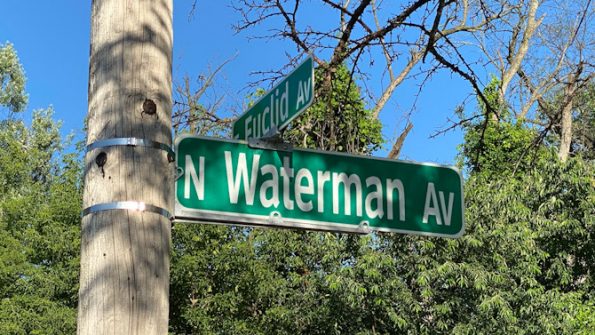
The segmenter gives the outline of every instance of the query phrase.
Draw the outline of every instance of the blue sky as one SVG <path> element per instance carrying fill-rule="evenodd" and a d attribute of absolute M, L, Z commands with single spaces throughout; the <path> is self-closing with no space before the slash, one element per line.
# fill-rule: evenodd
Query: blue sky
<path fill-rule="evenodd" d="M 0 24 L 0 43 L 10 42 L 14 44 L 27 75 L 27 91 L 29 95 L 29 104 L 26 116 L 30 118 L 32 110 L 53 105 L 58 119 L 63 120 L 63 133 L 74 132 L 77 137 L 82 138 L 83 119 L 87 111 L 87 92 L 90 15 L 91 1 L 69 0 L 35 1 L 3 0 Z M 247 33 L 235 34 L 231 27 L 240 18 L 229 5 L 229 1 L 199 1 L 194 17 L 189 19 L 191 0 L 174 0 L 174 80 L 179 82 L 185 74 L 193 78 L 220 64 L 223 60 L 235 57 L 224 69 L 217 81 L 218 94 L 225 94 L 225 108 L 237 108 L 252 90 L 246 88 L 249 82 L 258 79 L 249 73 L 280 68 L 286 60 L 285 53 L 296 54 L 293 45 L 280 41 L 250 40 Z M 430 140 L 429 135 L 446 126 L 448 118 L 454 118 L 453 111 L 470 93 L 470 86 L 457 77 L 444 72 L 433 77 L 417 101 L 412 118 L 414 128 L 407 138 L 401 155 L 402 159 L 453 165 L 458 144 L 462 141 L 461 131 L 450 132 Z M 402 114 L 409 111 L 419 84 L 410 80 L 399 88 L 381 115 L 387 140 L 394 139 L 405 125 Z M 385 156 L 390 147 L 390 141 L 384 150 L 377 152 L 377 156 Z M 380 73 L 372 73 L 372 79 L 380 83 L 382 79 Z M 315 10 L 311 15 L 323 15 Z"/>

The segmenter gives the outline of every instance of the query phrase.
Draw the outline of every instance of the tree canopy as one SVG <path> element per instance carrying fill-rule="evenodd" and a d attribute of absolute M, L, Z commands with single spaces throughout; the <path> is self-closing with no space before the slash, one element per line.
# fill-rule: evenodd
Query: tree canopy
<path fill-rule="evenodd" d="M 79 265 L 81 186 L 81 164 L 77 153 L 67 153 L 59 132 L 59 124 L 52 120 L 52 109 L 35 111 L 31 127 L 27 127 L 21 119 L 4 120 L 0 122 L 0 306 L 0 334 L 62 334 L 75 332 Z"/>
<path fill-rule="evenodd" d="M 74 333 L 76 328 L 76 311 L 78 290 L 81 190 L 81 164 L 78 152 L 67 151 L 69 140 L 63 139 L 60 133 L 60 123 L 53 120 L 53 110 L 49 108 L 35 111 L 29 127 L 20 115 L 0 120 L 0 334 L 61 334 Z M 24 110 L 27 99 L 24 89 L 25 80 L 22 67 L 11 44 L 0 48 L 0 77 L 3 81 L 0 93 L 0 104 L 15 112 Z"/>
<path fill-rule="evenodd" d="M 23 68 L 19 60 L 16 52 L 12 44 L 8 43 L 5 45 L 0 45 L 0 106 L 4 106 L 13 112 L 19 112 L 23 110 L 27 104 L 28 98 L 25 92 L 25 76 Z"/>

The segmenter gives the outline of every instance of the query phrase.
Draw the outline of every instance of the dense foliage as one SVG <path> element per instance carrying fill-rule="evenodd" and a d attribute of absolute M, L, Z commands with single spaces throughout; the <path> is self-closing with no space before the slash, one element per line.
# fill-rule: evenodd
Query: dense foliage
<path fill-rule="evenodd" d="M 595 163 L 592 150 L 593 93 L 590 87 L 581 93 L 575 116 L 576 137 L 572 157 L 562 164 L 556 154 L 556 130 L 541 142 L 537 131 L 515 121 L 506 107 L 497 105 L 498 80 L 494 79 L 484 92 L 499 113 L 497 119 L 474 118 L 464 125 L 465 139 L 460 151 L 459 164 L 465 171 L 466 233 L 457 240 L 376 233 L 368 236 L 284 230 L 218 226 L 175 224 L 173 229 L 170 300 L 170 333 L 175 334 L 578 334 L 595 334 Z M 79 153 L 69 153 L 50 109 L 34 112 L 30 126 L 12 113 L 0 121 L 0 334 L 70 334 L 75 332 L 80 242 L 81 164 Z M 284 135 L 297 145 L 308 147 L 331 146 L 339 150 L 370 154 L 381 142 L 380 125 L 365 108 L 359 92 L 344 67 L 336 77 L 335 92 L 330 99 L 319 98 L 312 108 Z M 12 98 L 0 101 L 0 107 L 18 112 L 26 101 L 25 93 L 4 78 L 18 78 L 5 73 L 23 73 L 17 58 L 1 56 L 0 72 L 3 79 L 0 95 Z M 324 121 L 338 116 L 333 131 Z M 480 102 L 478 115 L 484 115 L 485 107 Z M 11 47 L 0 47 L 1 55 Z"/>
<path fill-rule="evenodd" d="M 341 234 L 183 225 L 175 225 L 171 292 L 172 300 L 171 328 L 173 333 L 270 334 L 533 334 L 545 333 L 568 334 L 590 334 L 595 332 L 595 304 L 592 275 L 595 263 L 595 164 L 579 155 L 564 163 L 558 161 L 552 142 L 536 142 L 539 132 L 514 121 L 507 109 L 493 106 L 500 114 L 498 119 L 486 120 L 479 117 L 464 125 L 465 139 L 459 159 L 466 172 L 465 196 L 467 229 L 464 236 L 457 240 L 384 234 L 358 237 Z M 490 103 L 497 104 L 498 80 L 494 79 L 485 91 Z M 481 114 L 486 107 L 479 103 Z M 308 146 L 309 141 L 297 143 Z"/>
<path fill-rule="evenodd" d="M 579 89 L 577 95 L 573 101 L 572 126 L 572 132 L 573 134 L 570 149 L 571 154 L 575 155 L 579 154 L 583 157 L 589 159 L 595 159 L 595 81 L 592 80 Z M 540 118 L 544 120 L 552 119 L 558 121 L 553 123 L 552 129 L 553 135 L 548 138 L 552 145 L 557 145 L 561 134 L 561 125 L 559 121 L 559 117 L 555 112 L 561 108 L 563 101 L 563 97 L 561 92 L 557 92 L 550 100 L 549 104 L 540 109 Z"/>
<path fill-rule="evenodd" d="M 0 107 L 5 107 L 14 112 L 19 112 L 23 110 L 27 103 L 28 99 L 25 90 L 25 78 L 24 71 L 12 44 L 8 43 L 5 45 L 0 45 Z"/>
<path fill-rule="evenodd" d="M 79 157 L 72 153 L 66 153 L 59 132 L 59 126 L 52 118 L 52 110 L 35 111 L 31 126 L 27 127 L 22 120 L 14 119 L 0 121 L 0 334 L 67 334 L 75 332 L 76 311 L 78 288 L 81 190 L 80 186 L 81 172 Z"/>
<path fill-rule="evenodd" d="M 65 152 L 68 142 L 62 139 L 59 131 L 60 125 L 53 120 L 53 110 L 48 109 L 35 111 L 29 127 L 16 113 L 10 113 L 7 118 L 0 120 L 0 334 L 71 334 L 75 332 L 79 263 L 81 187 L 81 165 L 78 154 Z M 13 47 L 9 44 L 0 48 L 0 108 L 7 108 L 12 112 L 22 111 L 27 100 L 24 90 L 24 75 Z"/>
<path fill-rule="evenodd" d="M 303 333 L 314 334 L 436 334 L 440 333 L 473 334 L 483 333 L 516 334 L 554 333 L 559 334 L 591 334 L 595 329 L 595 315 L 593 273 L 595 261 L 595 166 L 581 158 L 572 158 L 565 164 L 557 162 L 555 154 L 550 151 L 521 173 L 495 174 L 487 169 L 471 173 L 466 183 L 466 233 L 458 240 L 385 234 L 360 237 L 337 234 L 195 226 L 176 226 L 174 230 L 175 256 L 172 271 L 172 328 L 176 333 L 279 334 Z M 512 125 L 510 131 L 527 132 Z M 499 149 L 489 155 L 511 152 Z"/>
<path fill-rule="evenodd" d="M 176 224 L 173 229 L 173 248 L 170 295 L 171 307 L 171 329 L 178 334 L 199 333 L 250 334 L 293 333 L 329 334 L 338 333 L 352 333 L 356 329 L 366 329 L 368 323 L 353 320 L 373 319 L 374 308 L 365 313 L 358 307 L 356 292 L 365 288 L 361 283 L 363 270 L 352 272 L 352 266 L 360 267 L 360 257 L 369 257 L 369 262 L 375 259 L 369 255 L 380 253 L 370 243 L 373 239 L 325 233 Z M 286 140 L 303 147 L 322 148 L 361 153 L 369 153 L 378 147 L 382 140 L 380 124 L 365 107 L 359 89 L 351 80 L 347 68 L 342 66 L 333 83 L 334 90 L 331 97 L 321 97 L 318 89 L 315 102 L 284 135 Z M 345 280 L 358 285 L 352 295 L 343 293 Z M 327 120 L 338 120 L 334 125 Z"/>
<path fill-rule="evenodd" d="M 332 81 L 332 92 L 324 94 L 322 89 L 324 77 L 323 72 L 319 67 L 315 71 L 316 89 L 314 103 L 294 122 L 285 134 L 285 140 L 301 147 L 364 154 L 370 154 L 379 148 L 382 143 L 381 122 L 373 116 L 371 110 L 365 108 L 365 103 L 361 92 L 347 66 L 342 65 L 337 68 Z"/>
<path fill-rule="evenodd" d="M 577 158 L 565 164 L 557 163 L 553 154 L 547 159 L 540 160 L 533 169 L 517 176 L 508 175 L 500 176 L 489 173 L 472 173 L 465 186 L 466 198 L 466 233 L 458 240 L 396 237 L 390 238 L 394 257 L 400 257 L 401 268 L 406 269 L 400 276 L 409 286 L 410 294 L 414 296 L 419 318 L 400 331 L 411 330 L 415 333 L 451 333 L 472 334 L 481 333 L 522 334 L 550 333 L 563 334 L 590 333 L 594 331 L 592 274 L 593 270 L 595 196 L 594 165 Z"/>

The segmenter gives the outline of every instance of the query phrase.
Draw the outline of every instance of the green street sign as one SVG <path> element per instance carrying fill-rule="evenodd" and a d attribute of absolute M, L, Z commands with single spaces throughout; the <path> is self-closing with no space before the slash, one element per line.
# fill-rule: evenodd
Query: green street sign
<path fill-rule="evenodd" d="M 246 142 L 187 136 L 175 139 L 178 176 L 175 185 L 175 221 L 266 226 L 360 233 L 366 233 L 370 230 L 456 238 L 462 235 L 464 228 L 464 214 L 462 178 L 458 170 L 450 167 L 310 150 L 277 151 L 251 148 Z"/>
<path fill-rule="evenodd" d="M 261 138 L 268 134 L 272 129 L 281 129 L 285 127 L 296 117 L 312 104 L 314 96 L 314 82 L 313 61 L 311 56 L 304 61 L 286 77 L 271 90 L 264 95 L 249 109 L 234 122 L 233 127 L 233 138 L 242 140 L 246 140 L 250 138 Z"/>

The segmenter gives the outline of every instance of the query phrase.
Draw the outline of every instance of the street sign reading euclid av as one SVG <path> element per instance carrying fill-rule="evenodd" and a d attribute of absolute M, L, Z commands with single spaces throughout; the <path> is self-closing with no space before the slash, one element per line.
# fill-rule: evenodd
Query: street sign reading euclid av
<path fill-rule="evenodd" d="M 311 55 L 305 60 L 299 66 L 272 89 L 263 96 L 249 109 L 234 122 L 233 127 L 233 138 L 237 139 L 246 140 L 250 138 L 261 138 L 268 134 L 271 130 L 284 128 L 296 117 L 308 107 L 312 104 L 314 93 L 314 84 L 313 61 Z"/>
<path fill-rule="evenodd" d="M 373 230 L 435 236 L 458 237 L 464 232 L 462 177 L 456 169 L 449 167 L 327 152 L 307 150 L 279 151 L 250 148 L 246 142 L 187 136 L 176 139 L 178 178 L 175 184 L 176 202 L 175 213 L 176 221 L 254 225 L 351 232 L 365 232 Z"/>

